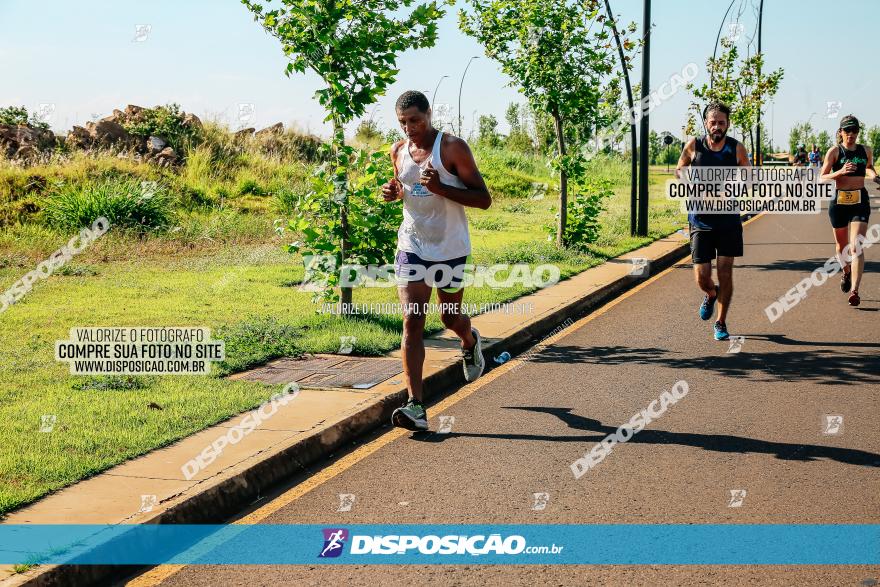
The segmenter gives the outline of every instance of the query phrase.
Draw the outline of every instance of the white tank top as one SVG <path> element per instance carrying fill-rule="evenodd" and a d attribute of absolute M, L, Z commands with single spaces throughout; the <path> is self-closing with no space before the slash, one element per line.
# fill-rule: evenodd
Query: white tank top
<path fill-rule="evenodd" d="M 427 168 L 429 161 L 438 172 L 440 182 L 457 188 L 466 188 L 458 177 L 448 172 L 442 163 L 440 149 L 443 132 L 438 131 L 431 155 L 421 166 L 411 157 L 409 140 L 399 149 L 397 159 L 398 179 L 404 188 L 403 221 L 398 232 L 398 250 L 414 253 L 424 260 L 433 261 L 445 261 L 469 255 L 471 251 L 468 227 L 464 206 L 429 191 L 418 182 L 422 170 Z"/>

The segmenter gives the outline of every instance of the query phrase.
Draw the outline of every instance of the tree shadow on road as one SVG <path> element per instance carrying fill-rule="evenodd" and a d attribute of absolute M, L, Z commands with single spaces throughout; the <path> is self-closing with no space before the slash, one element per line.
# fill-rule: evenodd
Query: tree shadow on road
<path fill-rule="evenodd" d="M 691 446 L 709 451 L 744 454 L 749 453 L 769 454 L 783 460 L 810 462 L 822 459 L 828 459 L 847 464 L 880 468 L 880 455 L 866 451 L 828 446 L 796 444 L 767 441 L 739 436 L 675 432 L 650 429 L 644 429 L 630 439 L 629 443 Z M 425 442 L 441 442 L 453 437 L 513 440 L 565 442 L 599 442 L 606 436 L 615 432 L 617 427 L 604 425 L 600 421 L 571 413 L 571 408 L 537 407 L 504 407 L 510 409 L 548 414 L 557 418 L 570 429 L 592 432 L 599 435 L 579 435 L 557 436 L 520 433 L 479 433 L 451 432 L 447 434 L 430 434 L 413 436 L 413 439 Z"/>
<path fill-rule="evenodd" d="M 584 347 L 569 345 L 556 345 L 545 348 L 529 360 L 540 363 L 613 365 L 628 364 L 658 365 L 675 370 L 692 370 L 716 373 L 723 376 L 755 382 L 799 381 L 812 384 L 833 385 L 880 384 L 880 360 L 863 352 L 839 352 L 831 350 L 818 351 L 745 352 L 694 357 L 683 357 L 672 351 L 656 347 L 636 348 L 617 345 Z M 801 344 L 779 335 L 763 335 L 769 340 L 783 344 Z M 846 346 L 863 347 L 869 343 L 854 343 Z M 841 343 L 832 343 L 827 346 L 837 345 L 845 346 Z"/>
<path fill-rule="evenodd" d="M 853 341 L 843 342 L 839 341 L 835 342 L 823 341 L 808 341 L 792 339 L 785 335 L 781 334 L 758 334 L 738 333 L 736 334 L 744 336 L 749 340 L 763 339 L 776 344 L 782 345 L 832 347 L 871 348 L 880 348 L 880 341 L 876 342 L 859 342 Z"/>
<path fill-rule="evenodd" d="M 739 264 L 735 265 L 735 269 L 754 269 L 772 271 L 782 270 L 783 271 L 792 271 L 806 274 L 805 276 L 822 267 L 831 255 L 829 253 L 829 257 L 809 259 L 779 260 L 764 264 Z M 864 270 L 866 274 L 876 272 L 880 272 L 880 262 L 870 261 L 866 261 Z M 833 248 L 833 243 L 828 246 Z M 792 283 L 792 288 L 797 284 Z"/>

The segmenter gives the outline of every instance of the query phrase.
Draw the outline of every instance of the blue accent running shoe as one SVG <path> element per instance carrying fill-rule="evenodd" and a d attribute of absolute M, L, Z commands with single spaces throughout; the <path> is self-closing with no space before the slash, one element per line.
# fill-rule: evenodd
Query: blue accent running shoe
<path fill-rule="evenodd" d="M 725 323 L 718 321 L 716 321 L 714 325 L 714 336 L 715 340 L 720 341 L 724 341 L 728 340 L 730 336 Z"/>
<path fill-rule="evenodd" d="M 704 298 L 699 309 L 699 315 L 702 320 L 710 320 L 714 313 L 714 309 L 718 296 L 718 285 L 715 286 L 716 295 L 711 298 L 707 295 Z"/>

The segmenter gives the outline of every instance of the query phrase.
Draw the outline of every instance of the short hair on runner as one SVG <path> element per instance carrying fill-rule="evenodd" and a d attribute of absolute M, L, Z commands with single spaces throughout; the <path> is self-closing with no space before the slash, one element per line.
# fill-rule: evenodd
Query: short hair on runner
<path fill-rule="evenodd" d="M 403 111 L 413 106 L 417 107 L 423 113 L 427 112 L 430 106 L 429 102 L 425 95 L 422 92 L 410 90 L 403 93 L 397 100 L 395 107 L 396 111 Z"/>
<path fill-rule="evenodd" d="M 709 113 L 714 111 L 723 113 L 727 118 L 729 122 L 731 111 L 731 109 L 726 105 L 720 102 L 712 102 L 705 107 L 703 114 L 703 119 L 708 120 Z"/>

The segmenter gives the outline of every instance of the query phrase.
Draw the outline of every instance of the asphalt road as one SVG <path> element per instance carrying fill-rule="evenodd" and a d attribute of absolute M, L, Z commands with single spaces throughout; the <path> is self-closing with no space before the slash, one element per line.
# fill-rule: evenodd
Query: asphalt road
<path fill-rule="evenodd" d="M 384 429 L 354 452 L 293 489 L 259 505 L 247 520 L 269 523 L 343 525 L 364 523 L 421 524 L 761 523 L 880 523 L 880 440 L 876 418 L 880 404 L 880 314 L 880 247 L 869 250 L 860 308 L 849 307 L 835 276 L 772 324 L 763 309 L 833 255 L 831 229 L 825 212 L 817 216 L 763 216 L 745 227 L 745 256 L 736 263 L 734 300 L 728 323 L 732 335 L 746 337 L 739 353 L 729 353 L 730 343 L 713 341 L 711 325 L 696 316 L 701 296 L 693 282 L 690 262 L 686 260 L 564 332 L 528 362 L 513 360 L 446 398 L 440 408 L 428 408 L 433 430 L 440 414 L 456 417 L 450 434 L 415 435 Z M 877 566 L 446 566 L 332 566 L 192 566 L 154 570 L 140 581 L 171 586 L 224 585 L 869 585 L 880 577 Z M 571 463 L 679 380 L 688 381 L 689 394 L 580 479 L 573 478 Z M 825 414 L 843 415 L 841 433 L 824 435 Z M 338 513 L 339 493 L 357 496 L 351 511 Z M 545 510 L 533 510 L 535 492 L 550 494 Z M 729 507 L 733 489 L 747 490 L 741 506 Z"/>

